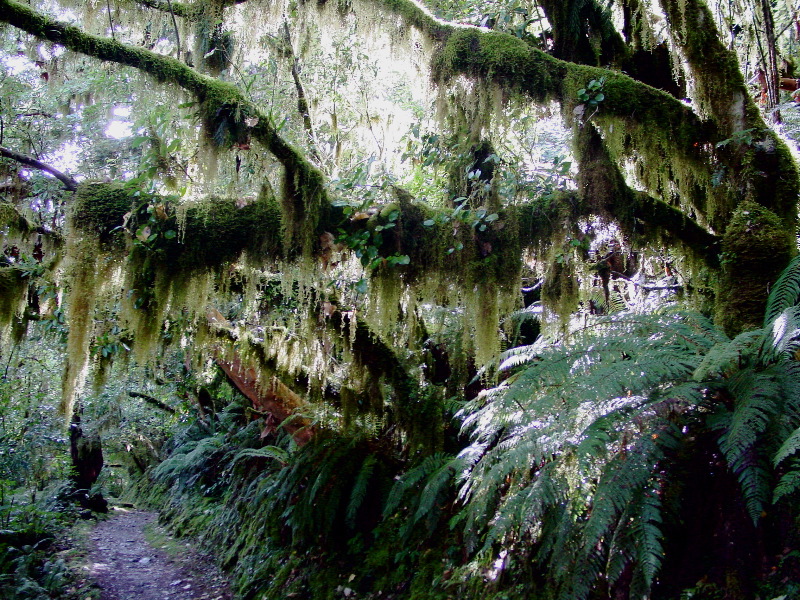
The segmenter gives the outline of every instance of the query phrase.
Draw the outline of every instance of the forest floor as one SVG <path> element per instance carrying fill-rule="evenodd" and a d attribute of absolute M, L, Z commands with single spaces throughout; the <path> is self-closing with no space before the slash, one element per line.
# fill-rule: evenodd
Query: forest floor
<path fill-rule="evenodd" d="M 100 600 L 229 600 L 233 597 L 225 577 L 207 556 L 203 556 L 185 540 L 177 540 L 157 524 L 157 513 L 138 510 L 115 509 L 109 519 L 98 523 L 88 534 L 85 574 L 101 588 Z"/>

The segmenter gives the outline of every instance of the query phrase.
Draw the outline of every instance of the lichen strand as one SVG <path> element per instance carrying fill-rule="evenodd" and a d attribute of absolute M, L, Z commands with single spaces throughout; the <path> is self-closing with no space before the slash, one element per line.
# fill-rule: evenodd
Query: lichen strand
<path fill-rule="evenodd" d="M 549 261 L 548 269 L 545 275 L 541 294 L 542 302 L 546 311 L 545 315 L 548 321 L 560 321 L 566 323 L 569 315 L 577 310 L 579 298 L 579 287 L 577 279 L 568 262 L 568 254 L 562 254 Z"/>
<path fill-rule="evenodd" d="M 319 170 L 304 161 L 293 163 L 292 169 L 285 169 L 281 201 L 283 219 L 286 226 L 284 230 L 284 242 L 287 255 L 290 256 L 298 250 L 303 257 L 310 257 L 317 248 L 318 237 L 321 233 L 320 224 L 329 222 L 328 216 L 332 208 L 326 201 L 323 175 Z"/>
<path fill-rule="evenodd" d="M 99 287 L 105 280 L 99 270 L 102 262 L 99 243 L 94 239 L 76 234 L 68 238 L 65 279 L 68 289 L 65 306 L 68 326 L 67 348 L 62 386 L 62 395 L 59 412 L 68 422 L 71 418 L 74 403 L 84 384 L 90 357 L 90 346 L 93 330 L 93 318 Z"/>
<path fill-rule="evenodd" d="M 4 267 L 0 266 L 0 348 L 5 346 L 8 329 L 9 324 L 20 316 L 25 307 L 27 283 L 19 269 L 10 266 Z"/>
<path fill-rule="evenodd" d="M 644 188 L 649 194 L 675 208 L 697 214 L 701 224 L 717 229 L 724 228 L 724 224 L 735 204 L 729 197 L 724 187 L 713 184 L 715 167 L 713 159 L 706 150 L 702 127 L 698 129 L 693 118 L 683 119 L 678 127 L 665 127 L 656 114 L 651 112 L 652 122 L 642 114 L 637 121 L 621 126 L 617 120 L 599 114 L 593 120 L 602 134 L 604 147 L 614 165 L 627 165 L 627 174 L 633 185 Z"/>
<path fill-rule="evenodd" d="M 124 239 L 121 234 L 115 237 L 114 232 L 120 232 L 125 215 L 132 210 L 134 203 L 133 188 L 123 183 L 116 182 L 112 183 L 91 182 L 81 184 L 75 194 L 71 218 L 71 224 L 74 229 L 97 236 L 101 243 L 108 243 L 115 239 L 121 244 Z"/>
<path fill-rule="evenodd" d="M 716 320 L 728 335 L 733 336 L 744 330 L 761 326 L 763 313 L 770 286 L 796 251 L 794 230 L 790 228 L 774 213 L 761 205 L 746 200 L 737 208 L 723 238 L 722 245 L 724 263 L 719 278 L 717 288 Z"/>

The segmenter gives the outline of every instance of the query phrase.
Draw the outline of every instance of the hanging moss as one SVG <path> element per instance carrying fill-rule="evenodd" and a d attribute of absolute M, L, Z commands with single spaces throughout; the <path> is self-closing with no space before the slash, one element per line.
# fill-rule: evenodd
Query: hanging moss
<path fill-rule="evenodd" d="M 70 260 L 67 270 L 68 293 L 66 303 L 66 314 L 69 330 L 67 340 L 67 350 L 64 363 L 64 374 L 62 380 L 62 394 L 59 411 L 68 421 L 71 417 L 74 403 L 84 383 L 90 356 L 90 344 L 92 337 L 94 308 L 102 279 L 99 272 L 100 248 L 95 240 L 74 236 L 68 240 L 67 254 Z"/>
<path fill-rule="evenodd" d="M 579 287 L 576 278 L 564 257 L 550 261 L 548 270 L 545 276 L 541 294 L 543 304 L 558 317 L 565 318 L 578 309 Z"/>
<path fill-rule="evenodd" d="M 717 288 L 716 320 L 729 336 L 733 336 L 744 330 L 761 326 L 763 319 L 763 313 L 770 286 L 796 252 L 794 228 L 786 228 L 785 224 L 775 213 L 760 205 L 750 201 L 741 203 L 734 214 L 722 240 L 722 267 Z"/>
<path fill-rule="evenodd" d="M 0 332 L 16 317 L 25 299 L 25 294 L 27 290 L 27 283 L 19 269 L 8 266 L 4 267 L 0 265 Z"/>

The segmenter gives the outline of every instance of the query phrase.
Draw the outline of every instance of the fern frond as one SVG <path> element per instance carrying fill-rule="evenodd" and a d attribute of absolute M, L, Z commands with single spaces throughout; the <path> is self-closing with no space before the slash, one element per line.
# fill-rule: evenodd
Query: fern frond
<path fill-rule="evenodd" d="M 276 446 L 267 446 L 260 448 L 249 448 L 241 450 L 235 455 L 232 461 L 234 463 L 246 458 L 269 458 L 274 459 L 284 465 L 288 463 L 290 455 L 289 452 Z"/>
<path fill-rule="evenodd" d="M 498 369 L 499 373 L 509 371 L 521 366 L 528 364 L 536 358 L 541 348 L 541 343 L 537 342 L 533 344 L 515 347 L 504 351 L 500 356 L 500 363 Z"/>
<path fill-rule="evenodd" d="M 773 458 L 773 465 L 777 467 L 785 459 L 797 452 L 800 447 L 800 428 L 793 431 L 789 437 L 787 437 Z"/>
<path fill-rule="evenodd" d="M 758 436 L 766 430 L 771 420 L 779 413 L 782 390 L 779 375 L 780 367 L 772 366 L 763 371 L 755 372 L 748 370 L 738 373 L 730 379 L 729 390 L 736 399 L 736 405 L 731 417 L 730 425 L 720 438 L 720 446 L 729 462 L 734 462 L 736 457 L 754 444 Z"/>
<path fill-rule="evenodd" d="M 189 483 L 187 479 L 199 472 L 204 468 L 210 455 L 218 451 L 223 445 L 223 434 L 188 442 L 155 468 L 152 474 L 157 481 L 167 482 L 172 479 L 183 479 L 185 483 Z"/>
<path fill-rule="evenodd" d="M 796 458 L 792 462 L 792 469 L 783 475 L 773 491 L 772 503 L 777 503 L 786 496 L 796 493 L 800 488 L 800 462 Z"/>
<path fill-rule="evenodd" d="M 420 495 L 419 503 L 414 515 L 413 520 L 416 522 L 431 512 L 435 503 L 443 490 L 454 482 L 456 471 L 457 473 L 453 460 L 440 467 L 427 478 L 427 482 Z"/>
<path fill-rule="evenodd" d="M 782 389 L 781 382 L 781 364 L 769 366 L 761 373 L 746 369 L 730 379 L 729 389 L 736 399 L 735 409 L 729 416 L 729 422 L 721 434 L 719 446 L 732 470 L 739 480 L 747 510 L 754 522 L 758 521 L 770 494 L 770 476 L 767 462 L 764 456 L 764 443 L 759 441 L 780 413 Z M 724 426 L 724 420 L 718 423 Z"/>
<path fill-rule="evenodd" d="M 705 356 L 693 374 L 694 380 L 701 381 L 716 377 L 728 376 L 734 373 L 747 364 L 756 353 L 763 340 L 762 330 L 755 330 L 742 333 L 732 340 L 715 344 Z"/>
<path fill-rule="evenodd" d="M 362 464 L 354 483 L 346 513 L 346 518 L 347 522 L 351 527 L 355 527 L 355 521 L 358 511 L 363 503 L 367 490 L 368 485 L 372 476 L 377 460 L 375 454 L 369 454 Z"/>
<path fill-rule="evenodd" d="M 411 490 L 417 489 L 419 483 L 426 479 L 453 460 L 453 456 L 445 453 L 435 453 L 426 458 L 418 465 L 408 471 L 397 479 L 391 490 L 384 506 L 384 511 L 383 516 L 387 517 L 396 511 L 403 501 L 407 493 Z"/>
<path fill-rule="evenodd" d="M 792 306 L 779 313 L 764 330 L 763 342 L 761 354 L 764 361 L 774 360 L 782 356 L 792 356 L 800 344 L 800 306 Z"/>
<path fill-rule="evenodd" d="M 793 258 L 781 274 L 773 286 L 767 300 L 764 319 L 764 328 L 767 329 L 778 317 L 782 313 L 787 309 L 797 304 L 800 297 L 800 255 Z"/>

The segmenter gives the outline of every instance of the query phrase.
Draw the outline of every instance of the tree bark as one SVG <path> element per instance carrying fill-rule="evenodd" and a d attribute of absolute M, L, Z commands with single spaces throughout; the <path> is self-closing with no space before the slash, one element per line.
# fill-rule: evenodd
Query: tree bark
<path fill-rule="evenodd" d="M 0 156 L 14 160 L 29 167 L 41 170 L 51 175 L 63 183 L 67 191 L 76 191 L 78 186 L 78 182 L 72 178 L 58 170 L 34 158 L 0 146 Z"/>

